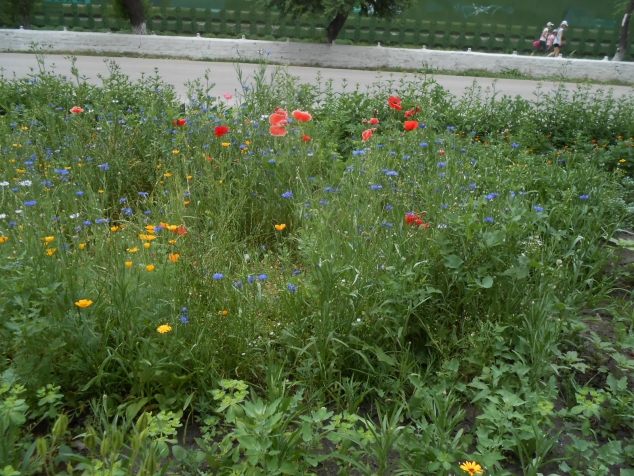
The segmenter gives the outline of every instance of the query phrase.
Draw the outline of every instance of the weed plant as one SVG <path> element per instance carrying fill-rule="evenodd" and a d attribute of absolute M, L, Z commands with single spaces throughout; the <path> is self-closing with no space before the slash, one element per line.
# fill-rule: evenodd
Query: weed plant
<path fill-rule="evenodd" d="M 235 104 L 211 96 L 212 74 L 191 82 L 185 106 L 157 74 L 132 83 L 113 62 L 101 86 L 88 85 L 75 68 L 70 79 L 48 72 L 40 58 L 40 72 L 26 78 L 0 78 L 0 348 L 0 468 L 3 474 L 329 474 L 543 474 L 632 474 L 632 320 L 630 307 L 608 296 L 617 285 L 609 240 L 628 222 L 634 143 L 634 100 L 584 88 L 540 92 L 533 101 L 505 97 L 475 84 L 457 99 L 426 76 L 335 93 L 331 83 L 301 84 L 281 68 L 245 78 Z M 580 311 L 607 307 L 615 329 L 608 337 Z M 300 111 L 273 127 L 276 108 Z M 201 436 L 190 439 L 192 425 Z"/>

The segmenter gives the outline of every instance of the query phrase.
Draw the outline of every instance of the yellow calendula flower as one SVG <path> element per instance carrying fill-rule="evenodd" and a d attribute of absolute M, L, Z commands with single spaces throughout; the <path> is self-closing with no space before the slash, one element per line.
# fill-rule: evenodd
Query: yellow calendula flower
<path fill-rule="evenodd" d="M 251 144 L 251 142 L 247 140 L 246 142 L 245 140 L 245 143 L 247 146 Z"/>
<path fill-rule="evenodd" d="M 155 225 L 146 225 L 145 228 L 149 234 L 154 234 Z"/>
<path fill-rule="evenodd" d="M 17 173 L 22 174 L 26 172 L 26 169 L 16 169 Z"/>
<path fill-rule="evenodd" d="M 9 239 L 9 237 L 4 235 L 0 235 L 0 244 L 7 242 Z"/>
<path fill-rule="evenodd" d="M 224 147 L 228 147 L 232 144 L 229 142 L 224 142 L 220 144 Z"/>
<path fill-rule="evenodd" d="M 483 470 L 481 466 L 477 463 L 475 461 L 473 462 L 466 461 L 466 462 L 460 465 L 460 469 L 468 473 L 472 476 L 476 474 L 482 474 Z"/>
<path fill-rule="evenodd" d="M 281 231 L 285 229 L 286 228 L 286 224 L 277 224 L 276 223 L 275 228 L 277 231 Z"/>
<path fill-rule="evenodd" d="M 175 155 L 176 155 L 180 153 L 180 151 L 176 149 L 175 149 L 171 152 Z"/>
<path fill-rule="evenodd" d="M 157 328 L 157 332 L 161 333 L 162 334 L 170 332 L 172 329 L 172 327 L 167 324 L 163 324 L 165 325 L 162 325 Z"/>
<path fill-rule="evenodd" d="M 116 232 L 118 231 L 120 227 L 118 226 L 113 226 L 111 227 L 110 228 L 111 232 Z"/>
<path fill-rule="evenodd" d="M 55 237 L 53 236 L 47 236 L 43 238 L 43 240 L 45 244 L 49 244 L 50 242 L 54 241 Z"/>
<path fill-rule="evenodd" d="M 93 301 L 92 300 L 82 299 L 74 303 L 76 306 L 82 308 L 86 308 L 92 305 L 93 303 Z"/>
<path fill-rule="evenodd" d="M 167 242 L 172 245 L 173 245 L 177 244 L 177 240 L 172 239 Z"/>
<path fill-rule="evenodd" d="M 190 204 L 190 201 L 185 201 L 183 202 L 185 206 L 186 205 Z"/>
<path fill-rule="evenodd" d="M 150 265 L 146 265 L 146 270 L 149 272 L 153 272 L 155 270 L 155 266 L 151 264 Z"/>
<path fill-rule="evenodd" d="M 85 243 L 81 243 L 80 245 L 79 243 L 79 248 L 80 250 L 84 250 L 86 246 L 86 244 Z"/>
<path fill-rule="evenodd" d="M 164 227 L 166 228 L 170 231 L 174 231 L 178 229 L 178 226 L 176 225 L 168 225 Z"/>
<path fill-rule="evenodd" d="M 146 241 L 152 241 L 156 239 L 156 236 L 155 236 L 148 234 L 138 234 L 139 238 Z"/>
<path fill-rule="evenodd" d="M 131 268 L 133 264 L 133 262 L 131 261 L 127 261 L 126 260 L 125 265 L 127 268 Z"/>
<path fill-rule="evenodd" d="M 49 257 L 54 255 L 57 249 L 55 248 L 50 248 L 46 250 L 46 253 Z"/>
<path fill-rule="evenodd" d="M 192 175 L 187 175 L 187 180 L 190 180 L 194 177 Z"/>
<path fill-rule="evenodd" d="M 171 173 L 165 173 L 164 176 L 168 178 L 173 176 L 173 174 Z"/>
<path fill-rule="evenodd" d="M 23 131 L 27 131 L 30 129 L 26 126 L 23 126 L 22 129 Z"/>
<path fill-rule="evenodd" d="M 127 248 L 126 251 L 128 251 L 130 253 L 135 253 L 139 251 L 139 248 L 138 247 L 134 247 L 132 248 Z"/>
<path fill-rule="evenodd" d="M 626 161 L 627 160 L 623 158 L 622 160 L 621 158 L 619 162 L 621 163 L 625 163 Z"/>
<path fill-rule="evenodd" d="M 145 249 L 149 249 L 151 247 L 151 243 L 147 242 L 145 243 L 143 244 L 145 245 L 143 245 Z"/>
<path fill-rule="evenodd" d="M 218 314 L 224 316 L 228 315 L 229 311 L 225 309 L 226 310 L 219 311 Z"/>
<path fill-rule="evenodd" d="M 102 189 L 98 190 L 99 195 L 100 194 L 103 194 L 104 192 L 104 190 L 100 190 Z"/>
<path fill-rule="evenodd" d="M 179 258 L 180 258 L 180 254 L 176 253 L 169 253 L 168 256 L 169 260 L 174 263 L 178 262 Z"/>

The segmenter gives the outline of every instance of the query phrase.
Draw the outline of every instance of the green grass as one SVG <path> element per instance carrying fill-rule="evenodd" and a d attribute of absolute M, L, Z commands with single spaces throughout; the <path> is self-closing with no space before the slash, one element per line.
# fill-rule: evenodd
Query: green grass
<path fill-rule="evenodd" d="M 113 62 L 101 88 L 84 83 L 78 70 L 70 80 L 46 72 L 22 79 L 0 78 L 0 265 L 3 270 L 0 286 L 0 466 L 6 472 L 65 474 L 116 470 L 123 474 L 457 474 L 465 461 L 477 461 L 486 474 L 605 474 L 632 466 L 631 376 L 632 318 L 624 266 L 617 274 L 609 242 L 631 219 L 634 155 L 634 101 L 584 86 L 538 94 L 535 100 L 485 98 L 477 85 L 457 100 L 428 77 L 389 82 L 366 92 L 335 93 L 328 84 L 303 85 L 280 68 L 268 79 L 264 64 L 232 109 L 208 95 L 213 77 L 192 81 L 185 110 L 158 76 L 131 83 Z M 273 137 L 268 120 L 277 108 L 311 112 L 283 125 L 284 137 Z M 396 90 L 403 103 L 388 103 Z"/>

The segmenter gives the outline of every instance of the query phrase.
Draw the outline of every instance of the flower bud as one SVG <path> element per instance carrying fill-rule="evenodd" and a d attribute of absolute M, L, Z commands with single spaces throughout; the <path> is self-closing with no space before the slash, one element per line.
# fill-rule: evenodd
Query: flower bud
<path fill-rule="evenodd" d="M 55 439 L 59 439 L 63 438 L 63 437 L 66 432 L 68 425 L 68 417 L 64 414 L 60 414 L 57 420 L 54 425 L 53 430 L 53 435 Z"/>
<path fill-rule="evenodd" d="M 47 440 L 44 438 L 38 438 L 36 443 L 37 451 L 39 456 L 42 457 L 46 456 L 46 455 L 48 451 L 48 447 Z"/>
<path fill-rule="evenodd" d="M 94 451 L 96 447 L 98 442 L 98 438 L 94 429 L 89 425 L 87 425 L 87 429 L 86 434 L 83 441 L 84 444 L 89 450 Z"/>
<path fill-rule="evenodd" d="M 102 441 L 100 451 L 101 456 L 105 458 L 109 455 L 110 451 L 110 439 L 106 436 Z"/>
<path fill-rule="evenodd" d="M 116 430 L 112 435 L 112 445 L 113 451 L 114 451 L 118 452 L 122 446 L 123 444 L 123 436 L 120 430 Z"/>

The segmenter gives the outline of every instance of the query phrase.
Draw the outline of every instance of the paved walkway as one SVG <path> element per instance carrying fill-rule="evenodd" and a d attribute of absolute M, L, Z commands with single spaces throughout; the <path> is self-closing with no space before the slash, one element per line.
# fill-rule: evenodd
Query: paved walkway
<path fill-rule="evenodd" d="M 142 74 L 153 75 L 155 68 L 166 82 L 174 85 L 176 91 L 181 98 L 186 98 L 187 89 L 184 84 L 189 80 L 199 78 L 203 79 L 206 70 L 210 70 L 210 79 L 215 85 L 210 94 L 221 97 L 225 92 L 236 96 L 242 89 L 233 63 L 176 60 L 130 58 L 120 57 L 113 59 L 121 67 L 121 71 L 133 80 L 140 78 Z M 304 67 L 288 67 L 290 74 L 298 76 L 301 83 L 315 83 L 319 71 L 324 81 L 332 79 L 335 91 L 352 90 L 358 84 L 363 91 L 378 81 L 385 81 L 395 79 L 395 89 L 401 77 L 414 78 L 414 74 L 392 73 L 379 73 L 371 71 Z M 0 53 L 0 68 L 5 77 L 15 75 L 21 78 L 39 71 L 35 55 L 19 53 Z M 496 83 L 495 89 L 501 94 L 528 99 L 533 99 L 538 88 L 538 81 L 499 79 Z M 80 74 L 90 83 L 101 84 L 98 75 L 109 75 L 105 57 L 89 56 L 78 56 L 76 64 Z M 485 89 L 493 84 L 494 79 L 459 76 L 434 75 L 434 79 L 442 86 L 457 96 L 461 96 L 467 87 L 471 86 L 474 80 Z M 71 61 L 60 55 L 45 55 L 45 65 L 47 70 L 70 76 Z M 619 97 L 632 93 L 634 88 L 627 86 L 601 86 L 593 85 L 593 89 L 613 89 L 615 97 Z M 251 77 L 259 66 L 252 64 L 240 64 L 244 76 L 248 85 L 252 82 Z M 542 90 L 550 90 L 558 86 L 555 82 L 542 82 Z M 575 84 L 568 84 L 571 89 L 577 88 Z"/>

